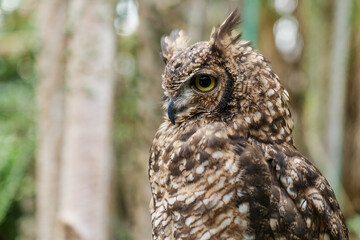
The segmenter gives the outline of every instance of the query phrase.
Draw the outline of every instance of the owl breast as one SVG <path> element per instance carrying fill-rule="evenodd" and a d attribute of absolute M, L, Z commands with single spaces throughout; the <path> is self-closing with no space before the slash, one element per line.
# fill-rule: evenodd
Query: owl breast
<path fill-rule="evenodd" d="M 201 128 L 202 123 L 189 122 L 190 128 L 174 126 L 164 122 L 155 138 L 150 159 L 150 178 L 153 196 L 151 209 L 154 239 L 165 239 L 171 235 L 176 239 L 236 239 L 246 234 L 251 239 L 251 232 L 247 231 L 250 225 L 249 213 L 250 205 L 249 201 L 241 201 L 250 189 L 246 189 L 243 180 L 246 174 L 241 167 L 240 159 L 248 143 L 244 141 L 242 135 L 232 127 L 220 122 L 215 122 L 211 124 L 206 124 L 206 128 Z M 254 156 L 249 156 L 252 162 L 256 162 Z"/>

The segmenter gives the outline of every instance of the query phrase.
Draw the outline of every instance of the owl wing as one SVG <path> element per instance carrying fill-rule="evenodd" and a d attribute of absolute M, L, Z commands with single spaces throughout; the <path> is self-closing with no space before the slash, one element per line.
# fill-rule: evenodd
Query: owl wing
<path fill-rule="evenodd" d="M 272 183 L 271 188 L 272 206 L 276 208 L 276 203 L 278 204 L 277 211 L 272 211 L 270 220 L 269 222 L 275 236 L 285 232 L 289 229 L 285 238 L 290 239 L 303 238 L 304 232 L 307 239 L 348 239 L 348 231 L 345 225 L 343 216 L 333 191 L 326 179 L 320 172 L 291 145 L 273 145 L 266 150 L 265 157 L 270 169 Z"/>

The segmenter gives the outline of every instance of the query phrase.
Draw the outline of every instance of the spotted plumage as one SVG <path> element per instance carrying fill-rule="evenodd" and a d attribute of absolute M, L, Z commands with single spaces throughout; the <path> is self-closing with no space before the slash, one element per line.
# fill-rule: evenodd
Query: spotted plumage
<path fill-rule="evenodd" d="M 152 196 L 150 207 L 153 230 L 153 239 L 296 239 L 347 239 L 347 229 L 341 212 L 333 191 L 326 180 L 316 168 L 297 151 L 293 145 L 292 136 L 293 120 L 288 106 L 289 95 L 281 85 L 278 77 L 271 69 L 269 62 L 251 47 L 249 42 L 241 40 L 239 35 L 234 34 L 233 29 L 239 24 L 239 16 L 235 10 L 218 28 L 214 28 L 209 41 L 197 43 L 187 48 L 187 40 L 183 31 L 173 31 L 170 36 L 163 38 L 161 55 L 166 65 L 163 77 L 165 120 L 156 134 L 151 149 L 149 165 L 149 173 Z"/>

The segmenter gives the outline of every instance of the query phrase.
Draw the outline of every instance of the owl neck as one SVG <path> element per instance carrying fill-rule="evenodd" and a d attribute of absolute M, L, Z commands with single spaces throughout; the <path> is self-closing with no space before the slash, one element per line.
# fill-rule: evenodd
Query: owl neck
<path fill-rule="evenodd" d="M 288 101 L 286 97 L 282 97 L 283 93 L 271 99 L 264 99 L 256 102 L 251 99 L 241 99 L 241 100 L 234 98 L 228 104 L 224 110 L 225 112 L 220 113 L 219 116 L 226 116 L 226 118 L 220 120 L 227 122 L 230 126 L 233 122 L 235 131 L 246 131 L 246 135 L 262 142 L 283 144 L 283 142 L 292 143 L 292 138 L 293 120 L 288 105 Z"/>
<path fill-rule="evenodd" d="M 280 117 L 272 120 L 268 122 L 265 120 L 259 120 L 264 122 L 260 124 L 254 122 L 259 117 L 254 114 L 254 115 L 244 119 L 244 120 L 249 126 L 249 135 L 254 138 L 260 141 L 264 142 L 281 143 L 285 142 L 292 143 L 292 129 L 285 119 Z"/>
<path fill-rule="evenodd" d="M 244 112 L 236 115 L 232 121 L 236 123 L 243 128 L 247 129 L 249 136 L 262 142 L 281 143 L 287 142 L 288 143 L 292 143 L 292 136 L 293 120 L 291 114 L 289 110 L 283 112 L 283 115 L 278 111 L 272 110 L 270 112 L 266 106 L 266 109 L 254 111 Z"/>

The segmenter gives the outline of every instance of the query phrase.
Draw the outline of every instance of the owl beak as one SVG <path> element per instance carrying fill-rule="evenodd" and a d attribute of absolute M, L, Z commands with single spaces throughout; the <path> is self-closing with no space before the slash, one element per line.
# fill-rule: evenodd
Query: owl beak
<path fill-rule="evenodd" d="M 168 107 L 168 115 L 169 119 L 174 126 L 175 124 L 175 122 L 176 110 L 174 106 L 174 101 L 172 97 L 171 96 L 170 101 Z"/>

